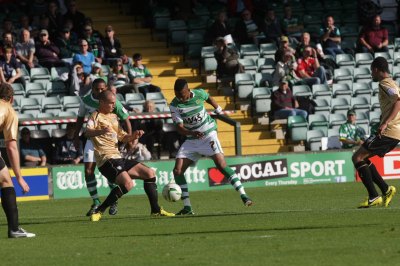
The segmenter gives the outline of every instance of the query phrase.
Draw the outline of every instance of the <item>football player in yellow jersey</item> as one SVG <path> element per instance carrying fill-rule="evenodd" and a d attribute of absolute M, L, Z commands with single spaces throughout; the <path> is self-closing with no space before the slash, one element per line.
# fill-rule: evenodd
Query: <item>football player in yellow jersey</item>
<path fill-rule="evenodd" d="M 365 208 L 382 205 L 387 208 L 396 192 L 396 188 L 387 184 L 383 179 L 369 159 L 373 156 L 377 155 L 383 157 L 390 151 L 395 148 L 400 141 L 400 91 L 398 86 L 394 80 L 390 77 L 388 63 L 384 57 L 376 57 L 371 65 L 371 74 L 374 81 L 379 83 L 379 100 L 381 111 L 381 118 L 379 127 L 376 134 L 368 138 L 358 150 L 354 154 L 352 159 L 362 181 L 367 190 L 369 195 L 368 199 L 360 204 L 358 208 Z M 382 196 L 379 195 L 375 188 L 374 183 L 381 189 Z"/>
<path fill-rule="evenodd" d="M 119 198 L 130 191 L 133 187 L 132 179 L 140 179 L 144 180 L 144 189 L 150 203 L 152 216 L 174 216 L 174 214 L 164 211 L 158 204 L 158 197 L 155 173 L 152 169 L 134 160 L 123 158 L 118 149 L 118 140 L 125 143 L 138 140 L 144 133 L 140 130 L 134 131 L 132 135 L 127 134 L 119 125 L 117 116 L 113 111 L 116 101 L 116 95 L 111 91 L 107 90 L 102 92 L 99 96 L 99 109 L 91 114 L 87 123 L 85 135 L 92 140 L 94 147 L 94 153 L 99 171 L 107 178 L 109 182 L 119 185 L 112 189 L 106 199 L 94 212 L 91 216 L 91 221 L 99 221 L 103 212 Z"/>
<path fill-rule="evenodd" d="M 24 193 L 28 193 L 30 189 L 21 174 L 20 165 L 20 157 L 17 145 L 18 133 L 18 118 L 12 106 L 13 98 L 13 88 L 7 83 L 0 83 L 0 129 L 3 133 L 8 157 L 16 178 Z M 1 199 L 2 206 L 7 218 L 8 226 L 8 237 L 12 238 L 36 237 L 34 233 L 30 233 L 19 227 L 18 214 L 18 210 L 16 202 L 16 194 L 9 171 L 3 159 L 0 154 L 0 177 Z"/>

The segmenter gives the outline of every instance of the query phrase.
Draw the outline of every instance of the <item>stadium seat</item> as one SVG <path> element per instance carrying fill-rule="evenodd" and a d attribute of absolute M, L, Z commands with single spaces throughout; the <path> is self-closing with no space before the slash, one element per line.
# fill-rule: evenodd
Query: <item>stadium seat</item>
<path fill-rule="evenodd" d="M 316 104 L 314 108 L 315 109 L 315 113 L 326 112 L 330 112 L 330 101 L 331 97 L 329 96 L 326 98 L 318 98 L 314 100 L 315 104 Z"/>
<path fill-rule="evenodd" d="M 346 115 L 342 113 L 338 113 L 336 114 L 334 113 L 329 115 L 329 128 L 339 127 L 347 121 Z"/>
<path fill-rule="evenodd" d="M 350 104 L 347 98 L 333 98 L 331 102 L 331 112 L 334 113 L 338 111 L 339 110 L 346 110 L 346 113 L 350 108 Z"/>
<path fill-rule="evenodd" d="M 309 128 L 310 130 L 317 129 L 327 128 L 329 126 L 329 122 L 327 117 L 325 115 L 321 114 L 310 114 L 308 117 L 308 122 Z"/>
<path fill-rule="evenodd" d="M 260 114 L 269 112 L 271 108 L 271 97 L 272 89 L 268 87 L 258 87 L 253 89 L 252 94 L 252 99 L 253 113 Z"/>
<path fill-rule="evenodd" d="M 359 96 L 351 98 L 351 109 L 361 112 L 366 113 L 370 110 L 370 104 L 369 100 L 365 97 L 359 95 Z"/>
<path fill-rule="evenodd" d="M 294 97 L 311 97 L 312 95 L 312 93 L 310 87 L 307 85 L 294 85 L 292 88 L 292 93 Z"/>
<path fill-rule="evenodd" d="M 129 104 L 127 104 L 131 110 L 132 110 L 137 113 L 142 113 L 143 111 L 143 104 L 132 102 Z"/>
<path fill-rule="evenodd" d="M 50 71 L 51 79 L 51 81 L 67 81 L 69 77 L 69 73 L 70 71 L 68 67 L 52 67 Z"/>
<path fill-rule="evenodd" d="M 34 115 L 32 114 L 27 113 L 29 114 L 19 113 L 17 114 L 19 119 L 33 120 L 34 119 Z"/>
<path fill-rule="evenodd" d="M 77 113 L 73 111 L 62 111 L 58 113 L 58 116 L 61 118 L 73 117 L 74 119 L 77 115 Z"/>
<path fill-rule="evenodd" d="M 324 84 L 315 84 L 314 86 L 313 84 L 311 89 L 313 94 L 313 98 L 315 99 L 319 97 L 320 96 L 332 96 L 332 91 L 329 86 L 330 85 Z"/>
<path fill-rule="evenodd" d="M 353 108 L 353 109 L 356 113 L 356 118 L 357 116 L 356 123 L 369 123 L 369 117 L 368 113 L 370 112 L 368 108 L 367 110 L 363 109 Z"/>
<path fill-rule="evenodd" d="M 257 66 L 255 62 L 252 58 L 244 58 L 242 59 L 238 59 L 239 63 L 243 65 L 244 68 L 246 73 L 250 73 L 255 74 L 257 71 Z"/>
<path fill-rule="evenodd" d="M 272 85 L 272 80 L 273 78 L 271 74 L 267 73 L 256 73 L 254 77 L 255 81 L 255 86 L 258 87 L 271 87 Z"/>
<path fill-rule="evenodd" d="M 73 109 L 74 110 L 80 107 L 81 100 L 79 96 L 64 96 L 62 99 L 63 106 L 63 110 L 66 111 Z"/>
<path fill-rule="evenodd" d="M 45 110 L 51 110 L 53 109 L 60 110 L 64 107 L 63 106 L 60 100 L 57 96 L 53 96 L 49 97 L 46 97 L 42 98 L 41 105 L 42 112 L 45 112 Z"/>
<path fill-rule="evenodd" d="M 396 52 L 394 52 L 393 57 L 393 63 L 396 67 L 400 62 L 400 52 L 398 51 Z"/>
<path fill-rule="evenodd" d="M 47 68 L 43 67 L 35 67 L 30 69 L 30 80 L 33 81 L 39 79 L 41 79 L 50 80 L 51 76 L 49 71 Z"/>
<path fill-rule="evenodd" d="M 374 58 L 372 54 L 368 53 L 356 53 L 355 55 L 356 67 L 360 67 L 360 65 L 365 65 L 370 66 Z"/>
<path fill-rule="evenodd" d="M 260 44 L 260 50 L 259 48 L 260 56 L 262 57 L 266 57 L 268 55 L 274 55 L 277 49 L 277 47 L 275 43 L 262 43 L 264 44 Z"/>
<path fill-rule="evenodd" d="M 335 98 L 341 95 L 347 95 L 351 96 L 352 94 L 352 88 L 348 85 L 350 84 L 345 83 L 341 83 L 339 84 L 333 84 L 332 89 L 333 93 L 333 97 L 335 97 Z"/>
<path fill-rule="evenodd" d="M 162 93 L 163 92 L 148 92 L 145 97 L 147 101 L 148 100 L 151 100 L 155 102 L 155 104 L 159 104 L 162 103 L 166 104 L 167 102 L 167 101 Z"/>
<path fill-rule="evenodd" d="M 380 104 L 379 99 L 377 95 L 373 95 L 375 96 L 371 96 L 370 103 L 370 107 L 372 111 L 376 111 L 379 110 L 380 112 Z"/>
<path fill-rule="evenodd" d="M 381 114 L 380 110 L 378 111 L 370 111 L 368 114 L 369 123 L 371 124 L 374 123 L 379 123 L 380 121 Z"/>
<path fill-rule="evenodd" d="M 355 68 L 353 71 L 353 81 L 356 82 L 366 82 L 371 80 L 371 73 L 370 68 L 365 67 L 361 67 L 359 68 Z"/>
<path fill-rule="evenodd" d="M 374 58 L 381 57 L 385 58 L 389 64 L 393 64 L 393 60 L 390 55 L 389 52 L 375 52 L 374 57 Z"/>
<path fill-rule="evenodd" d="M 16 95 L 20 95 L 25 96 L 25 91 L 24 86 L 20 83 L 12 83 L 11 85 L 14 91 L 14 96 Z"/>
<path fill-rule="evenodd" d="M 241 58 L 258 58 L 260 54 L 258 47 L 254 44 L 244 44 L 240 45 L 240 52 Z"/>
<path fill-rule="evenodd" d="M 350 54 L 337 54 L 336 57 L 336 63 L 339 67 L 344 66 L 349 66 L 347 65 L 355 66 L 355 61 L 354 57 Z"/>
<path fill-rule="evenodd" d="M 127 93 L 125 96 L 125 100 L 126 104 L 141 104 L 143 105 L 145 101 L 145 98 L 143 94 L 141 93 Z"/>
<path fill-rule="evenodd" d="M 201 55 L 201 50 L 203 46 L 204 40 L 204 38 L 202 34 L 198 33 L 188 33 L 186 37 L 185 46 L 185 51 L 184 53 L 185 59 L 200 59 Z"/>
<path fill-rule="evenodd" d="M 319 151 L 321 148 L 321 138 L 326 136 L 322 130 L 308 130 L 306 135 L 307 145 L 310 151 Z"/>
<path fill-rule="evenodd" d="M 369 83 L 365 83 L 365 82 L 360 83 L 356 82 L 358 83 L 353 83 L 352 90 L 353 92 L 353 96 L 357 96 L 362 94 L 363 95 L 368 94 L 366 95 L 371 95 L 373 93 L 372 88 L 371 88 Z"/>
<path fill-rule="evenodd" d="M 41 119 L 46 119 L 55 117 L 49 112 L 50 113 L 41 112 L 43 113 L 38 113 L 36 116 L 36 118 Z"/>
<path fill-rule="evenodd" d="M 40 83 L 26 83 L 25 91 L 25 95 L 26 97 L 30 97 L 32 95 L 43 95 L 43 98 L 46 94 L 46 91 L 42 84 Z"/>
<path fill-rule="evenodd" d="M 46 90 L 47 97 L 48 96 L 58 96 L 62 97 L 68 95 L 69 92 L 65 85 L 62 81 L 54 81 L 47 83 Z"/>
<path fill-rule="evenodd" d="M 249 99 L 252 93 L 252 91 L 255 85 L 255 81 L 253 80 L 253 76 L 249 73 L 239 73 L 235 74 L 235 89 L 236 87 L 238 99 Z"/>
<path fill-rule="evenodd" d="M 21 110 L 22 113 L 24 113 L 28 111 L 29 110 L 38 110 L 40 113 L 40 107 L 41 109 L 39 102 L 36 98 L 22 98 L 20 102 Z"/>
<path fill-rule="evenodd" d="M 54 138 L 61 138 L 65 136 L 66 134 L 66 129 L 53 129 L 51 132 L 51 137 Z"/>
<path fill-rule="evenodd" d="M 291 140 L 293 141 L 297 141 L 306 140 L 306 136 L 308 129 L 308 124 L 306 120 L 303 116 L 289 116 L 287 119 L 287 127 L 289 131 L 289 135 Z"/>
<path fill-rule="evenodd" d="M 187 32 L 187 26 L 185 21 L 183 20 L 170 20 L 168 24 L 168 46 L 180 45 L 185 43 Z"/>
<path fill-rule="evenodd" d="M 258 58 L 257 61 L 257 66 L 258 72 L 263 72 L 264 70 L 271 69 L 275 70 L 275 63 L 274 59 L 270 58 Z"/>
<path fill-rule="evenodd" d="M 353 79 L 353 75 L 352 71 L 348 68 L 341 68 L 337 69 L 334 69 L 334 82 L 338 83 L 338 82 L 346 80 L 348 80 L 352 81 Z"/>

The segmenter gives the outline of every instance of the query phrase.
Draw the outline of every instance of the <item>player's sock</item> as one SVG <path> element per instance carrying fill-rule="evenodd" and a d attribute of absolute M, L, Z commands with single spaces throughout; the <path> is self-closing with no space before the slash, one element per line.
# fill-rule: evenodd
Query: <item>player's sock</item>
<path fill-rule="evenodd" d="M 116 187 L 112 189 L 107 197 L 102 204 L 98 207 L 96 211 L 103 213 L 106 209 L 114 203 L 125 194 L 129 191 L 123 186 L 121 186 L 121 187 L 117 185 Z"/>
<path fill-rule="evenodd" d="M 184 175 L 179 175 L 175 176 L 175 181 L 180 187 L 182 191 L 182 199 L 184 204 L 184 208 L 189 210 L 190 209 L 191 211 L 191 204 L 189 196 L 188 187 L 186 180 Z"/>
<path fill-rule="evenodd" d="M 368 192 L 369 196 L 369 199 L 373 199 L 379 196 L 374 186 L 374 184 L 372 178 L 372 174 L 369 166 L 367 162 L 366 161 L 362 161 L 355 164 L 355 167 L 358 172 L 361 179 Z"/>
<path fill-rule="evenodd" d="M 239 195 L 244 195 L 246 194 L 243 186 L 240 180 L 235 172 L 228 166 L 222 170 L 222 172 L 227 179 L 228 179 L 231 184 L 235 189 L 237 191 L 241 194 Z"/>
<path fill-rule="evenodd" d="M 371 172 L 372 176 L 372 179 L 375 184 L 379 187 L 382 192 L 383 195 L 385 195 L 389 188 L 388 184 L 384 181 L 382 177 L 377 170 L 374 164 L 370 163 L 369 168 Z"/>
<path fill-rule="evenodd" d="M 94 174 L 92 175 L 86 176 L 86 183 L 88 191 L 93 201 L 93 204 L 98 205 L 100 205 L 100 202 L 97 191 L 97 181 Z"/>
<path fill-rule="evenodd" d="M 113 183 L 108 182 L 108 183 L 110 190 L 111 190 L 116 187 L 119 186 Z"/>
<path fill-rule="evenodd" d="M 151 208 L 151 213 L 159 213 L 160 211 L 160 207 L 158 204 L 158 195 L 157 188 L 156 179 L 154 176 L 153 178 L 145 180 L 144 181 L 144 189 L 147 196 L 148 197 Z"/>
<path fill-rule="evenodd" d="M 8 225 L 8 229 L 14 231 L 18 231 L 19 227 L 18 218 L 18 210 L 16 202 L 16 195 L 14 187 L 6 187 L 1 189 L 1 202 L 2 206 L 7 218 Z"/>

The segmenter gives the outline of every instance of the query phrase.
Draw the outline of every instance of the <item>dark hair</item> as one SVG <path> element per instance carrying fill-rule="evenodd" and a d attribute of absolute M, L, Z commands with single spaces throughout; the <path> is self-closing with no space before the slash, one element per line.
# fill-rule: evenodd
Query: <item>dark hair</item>
<path fill-rule="evenodd" d="M 378 57 L 374 59 L 371 65 L 371 68 L 375 68 L 382 72 L 390 73 L 389 70 L 388 64 L 387 60 L 383 57 Z"/>
<path fill-rule="evenodd" d="M 110 90 L 106 90 L 102 92 L 99 95 L 99 101 L 103 101 L 107 99 L 110 95 L 114 95 L 115 97 L 115 94 Z"/>
<path fill-rule="evenodd" d="M 135 53 L 133 56 L 133 60 L 138 60 L 142 59 L 142 55 L 139 53 Z"/>
<path fill-rule="evenodd" d="M 11 85 L 7 83 L 1 83 L 0 86 L 0 99 L 2 99 L 6 101 L 10 101 L 13 95 L 14 95 L 14 91 Z"/>
<path fill-rule="evenodd" d="M 177 91 L 181 91 L 183 89 L 187 86 L 187 81 L 184 79 L 177 79 L 175 82 L 174 86 L 174 90 Z"/>
<path fill-rule="evenodd" d="M 101 78 L 99 78 L 95 79 L 92 83 L 92 88 L 98 85 L 98 84 L 102 83 L 106 84 L 105 80 Z"/>
<path fill-rule="evenodd" d="M 29 128 L 25 127 L 21 129 L 21 135 L 28 134 L 30 134 L 30 132 Z"/>

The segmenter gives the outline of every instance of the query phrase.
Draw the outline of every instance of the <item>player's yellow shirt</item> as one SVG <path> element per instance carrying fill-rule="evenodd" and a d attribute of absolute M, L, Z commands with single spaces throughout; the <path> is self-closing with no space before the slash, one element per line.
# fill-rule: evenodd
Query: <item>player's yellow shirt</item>
<path fill-rule="evenodd" d="M 400 98 L 400 92 L 399 88 L 396 83 L 392 78 L 385 78 L 379 82 L 379 100 L 381 111 L 382 117 L 381 121 L 385 120 L 389 116 L 394 105 Z M 388 123 L 387 129 L 381 134 L 383 135 L 392 138 L 400 140 L 400 113 L 398 113 L 394 119 Z"/>
<path fill-rule="evenodd" d="M 17 140 L 18 136 L 18 117 L 14 110 L 12 106 L 9 102 L 2 100 L 0 100 L 0 131 L 3 131 L 3 133 L 5 141 L 13 140 Z"/>
<path fill-rule="evenodd" d="M 97 136 L 91 138 L 94 146 L 94 153 L 96 161 L 98 167 L 102 166 L 107 159 L 113 159 L 122 158 L 122 157 L 118 149 L 118 141 L 121 141 L 127 134 L 119 125 L 118 119 L 117 115 L 113 113 L 107 114 L 102 114 L 95 110 L 90 116 L 87 122 L 87 129 L 102 129 L 106 127 L 110 128 L 112 132 L 110 133 Z"/>

